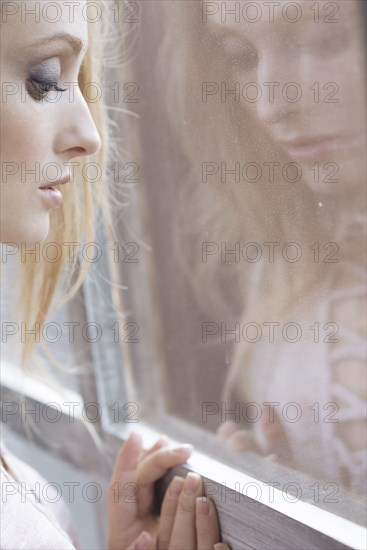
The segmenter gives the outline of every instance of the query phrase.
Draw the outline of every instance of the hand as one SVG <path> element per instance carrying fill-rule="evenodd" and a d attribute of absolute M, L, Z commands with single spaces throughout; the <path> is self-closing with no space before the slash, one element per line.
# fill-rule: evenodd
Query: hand
<path fill-rule="evenodd" d="M 213 501 L 202 496 L 203 492 L 203 483 L 201 477 L 196 474 L 190 472 L 185 479 L 175 476 L 169 485 L 162 504 L 161 514 L 156 542 L 150 534 L 143 532 L 127 550 L 231 550 L 228 545 L 220 542 L 220 535 L 217 515 Z"/>
<path fill-rule="evenodd" d="M 216 433 L 219 439 L 221 439 L 229 449 L 236 452 L 243 451 L 251 451 L 260 454 L 264 454 L 260 446 L 256 441 L 254 434 L 249 430 L 239 430 L 237 424 L 233 421 L 226 421 L 218 427 Z"/>
<path fill-rule="evenodd" d="M 109 499 L 109 523 L 110 527 L 109 550 L 167 550 L 171 548 L 190 550 L 212 550 L 214 543 L 220 541 L 218 523 L 213 502 L 208 499 L 209 513 L 205 515 L 199 513 L 201 504 L 196 504 L 197 498 L 202 495 L 203 486 L 201 478 L 190 473 L 185 482 L 185 487 L 190 484 L 193 477 L 199 481 L 196 491 L 190 496 L 183 491 L 184 480 L 176 476 L 170 484 L 163 501 L 160 523 L 151 510 L 153 502 L 153 483 L 165 474 L 168 468 L 186 462 L 192 451 L 192 445 L 184 445 L 173 449 L 167 448 L 168 440 L 164 436 L 149 450 L 143 452 L 141 439 L 138 434 L 132 433 L 128 439 L 122 446 L 116 460 L 111 480 Z M 230 550 L 226 544 L 215 544 L 215 550 Z"/>
<path fill-rule="evenodd" d="M 168 445 L 168 439 L 164 437 L 157 441 L 155 445 L 146 451 L 142 450 L 142 441 L 140 435 L 133 432 L 122 446 L 118 454 L 111 479 L 108 502 L 109 516 L 109 550 L 125 550 L 142 531 L 146 531 L 154 537 L 158 528 L 158 520 L 152 511 L 154 482 L 164 475 L 169 468 L 186 462 L 192 451 L 192 445 L 185 445 L 171 449 Z"/>
<path fill-rule="evenodd" d="M 218 427 L 216 432 L 218 437 L 223 441 L 228 448 L 236 452 L 245 451 L 251 451 L 271 460 L 275 460 L 291 467 L 291 452 L 289 443 L 285 429 L 276 411 L 274 411 L 274 416 L 271 422 L 263 415 L 259 421 L 255 423 L 253 431 L 243 429 L 238 431 L 238 425 L 233 421 L 227 421 Z"/>

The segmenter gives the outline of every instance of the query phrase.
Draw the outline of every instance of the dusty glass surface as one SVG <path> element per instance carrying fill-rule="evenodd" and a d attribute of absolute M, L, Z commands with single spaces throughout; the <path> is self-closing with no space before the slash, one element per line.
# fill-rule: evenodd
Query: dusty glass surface
<path fill-rule="evenodd" d="M 130 138 L 128 161 L 134 161 L 139 169 L 130 190 L 132 200 L 124 213 L 125 239 L 137 243 L 135 264 L 120 260 L 118 270 L 128 290 L 122 294 L 129 305 L 130 319 L 139 323 L 138 341 L 129 347 L 132 378 L 140 376 L 136 397 L 148 393 L 151 405 L 141 407 L 146 419 L 153 418 L 155 410 L 210 432 L 220 448 L 231 450 L 237 465 L 242 456 L 243 471 L 249 471 L 249 456 L 261 457 L 264 464 L 282 465 L 307 476 L 310 491 L 323 491 L 326 504 L 343 492 L 364 501 L 366 464 L 365 281 L 366 86 L 365 81 L 365 1 L 313 2 L 301 0 L 297 2 L 190 2 L 140 2 L 132 50 L 124 70 L 113 75 L 121 83 L 135 83 L 135 102 L 126 100 L 123 106 L 134 115 L 121 114 L 120 134 Z M 141 297 L 146 287 L 152 303 L 148 305 Z"/>

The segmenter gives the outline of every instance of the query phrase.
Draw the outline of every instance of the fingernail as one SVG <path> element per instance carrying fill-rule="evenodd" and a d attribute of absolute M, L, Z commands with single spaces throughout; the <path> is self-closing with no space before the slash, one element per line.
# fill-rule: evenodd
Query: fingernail
<path fill-rule="evenodd" d="M 159 444 L 166 445 L 169 443 L 169 440 L 167 436 L 163 435 L 158 439 L 157 443 Z"/>
<path fill-rule="evenodd" d="M 218 543 L 214 545 L 214 550 L 228 550 L 228 546 L 226 544 L 222 543 Z"/>
<path fill-rule="evenodd" d="M 175 476 L 171 482 L 170 487 L 170 493 L 172 497 L 178 497 L 180 494 L 182 490 L 183 484 L 183 479 L 177 476 Z"/>
<path fill-rule="evenodd" d="M 198 514 L 204 515 L 208 515 L 209 513 L 209 503 L 207 498 L 205 497 L 200 497 L 196 499 L 196 505 Z"/>
<path fill-rule="evenodd" d="M 134 550 L 149 550 L 150 548 L 150 538 L 147 532 L 144 531 L 139 537 L 137 541 L 135 542 L 134 546 Z"/>
<path fill-rule="evenodd" d="M 192 451 L 194 447 L 190 444 L 182 444 L 174 449 L 175 452 L 182 452 L 182 450 L 187 451 Z"/>
<path fill-rule="evenodd" d="M 197 491 L 199 487 L 200 481 L 200 476 L 194 473 L 190 472 L 185 479 L 184 486 L 184 492 L 188 495 L 194 495 Z"/>

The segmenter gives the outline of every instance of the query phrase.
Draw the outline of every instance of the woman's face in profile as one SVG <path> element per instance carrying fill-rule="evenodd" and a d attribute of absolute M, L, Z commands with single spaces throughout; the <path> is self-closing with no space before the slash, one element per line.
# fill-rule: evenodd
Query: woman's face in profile
<path fill-rule="evenodd" d="M 314 3 L 306 0 L 288 3 L 276 2 L 216 2 L 218 10 L 213 8 L 207 18 L 209 28 L 216 35 L 227 60 L 229 88 L 233 89 L 233 83 L 240 83 L 240 105 L 251 111 L 264 129 L 281 148 L 291 161 L 300 165 L 305 182 L 318 193 L 341 192 L 361 183 L 366 142 L 365 75 L 364 33 L 361 1 L 357 0 L 331 2 L 323 1 Z"/>
<path fill-rule="evenodd" d="M 49 210 L 59 205 L 56 193 L 41 191 L 40 187 L 70 177 L 70 161 L 76 157 L 95 153 L 101 146 L 100 138 L 91 116 L 89 109 L 77 84 L 79 71 L 88 45 L 88 23 L 83 14 L 85 0 L 70 3 L 64 2 L 53 2 L 54 8 L 47 3 L 28 0 L 25 2 L 1 2 L 1 83 L 2 91 L 1 114 L 1 242 L 26 243 L 43 242 L 49 231 Z"/>

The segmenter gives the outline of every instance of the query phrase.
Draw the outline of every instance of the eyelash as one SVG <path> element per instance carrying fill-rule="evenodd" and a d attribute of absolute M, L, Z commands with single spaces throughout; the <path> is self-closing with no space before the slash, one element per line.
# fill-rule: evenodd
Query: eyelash
<path fill-rule="evenodd" d="M 52 81 L 42 80 L 33 78 L 28 80 L 36 90 L 36 93 L 40 96 L 34 99 L 37 101 L 43 101 L 49 92 L 53 91 L 58 91 L 63 92 L 67 91 L 67 88 L 61 88 L 57 82 Z"/>

